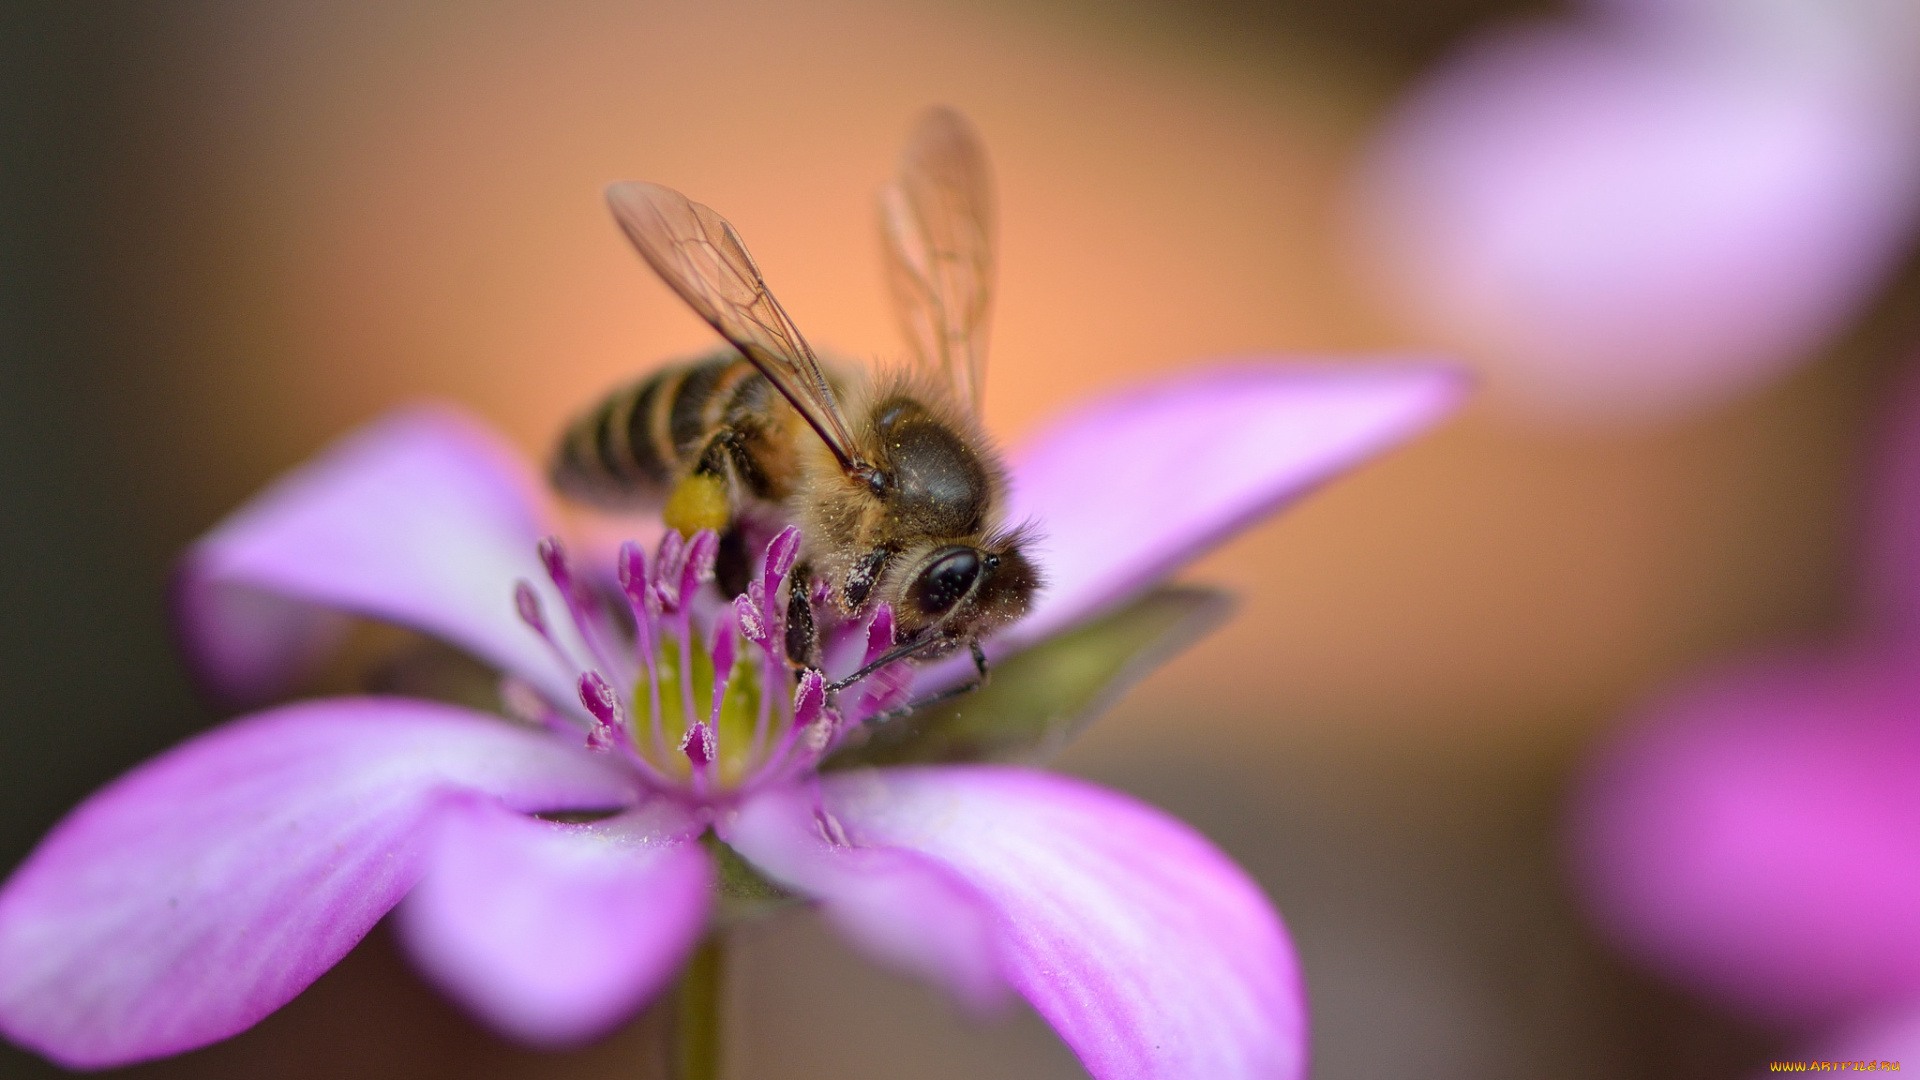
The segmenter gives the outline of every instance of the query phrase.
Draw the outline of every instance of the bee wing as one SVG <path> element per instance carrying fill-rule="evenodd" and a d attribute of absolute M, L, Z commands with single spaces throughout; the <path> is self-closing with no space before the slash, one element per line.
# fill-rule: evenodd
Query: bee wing
<path fill-rule="evenodd" d="M 880 201 L 888 275 L 898 315 L 920 365 L 935 372 L 977 416 L 983 402 L 987 328 L 995 272 L 993 187 L 984 149 L 971 124 L 952 109 L 940 107 L 923 114 L 901 155 L 899 176 L 881 190 Z"/>
<path fill-rule="evenodd" d="M 833 392 L 812 350 L 768 290 L 757 267 L 732 225 L 714 211 L 668 188 L 642 181 L 610 185 L 606 195 L 615 217 L 639 252 L 665 282 L 756 366 L 810 424 L 846 469 L 857 464 L 850 431 Z"/>

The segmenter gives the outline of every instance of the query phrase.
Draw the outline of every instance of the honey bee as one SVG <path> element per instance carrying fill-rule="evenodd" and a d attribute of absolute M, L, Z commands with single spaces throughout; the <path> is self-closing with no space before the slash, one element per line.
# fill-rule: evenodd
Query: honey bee
<path fill-rule="evenodd" d="M 795 664 L 814 664 L 814 629 L 806 582 L 820 580 L 844 616 L 852 616 L 884 602 L 895 612 L 896 647 L 837 688 L 884 663 L 913 654 L 926 659 L 967 647 L 984 680 L 982 638 L 1024 614 L 1041 582 L 1025 529 L 1002 526 L 1006 472 L 979 424 L 994 269 L 992 187 L 984 152 L 969 123 L 950 109 L 933 109 L 920 119 L 880 200 L 889 284 L 912 354 L 906 369 L 864 380 L 828 373 L 774 297 L 734 228 L 711 209 L 662 186 L 638 182 L 612 185 L 607 195 L 616 219 L 648 265 L 734 348 L 662 370 L 615 391 L 569 425 L 555 452 L 550 475 L 560 492 L 603 507 L 661 505 L 666 524 L 685 533 L 713 527 L 740 549 L 745 524 L 758 519 L 791 522 L 803 528 L 802 572 L 793 576 L 787 652 Z"/>

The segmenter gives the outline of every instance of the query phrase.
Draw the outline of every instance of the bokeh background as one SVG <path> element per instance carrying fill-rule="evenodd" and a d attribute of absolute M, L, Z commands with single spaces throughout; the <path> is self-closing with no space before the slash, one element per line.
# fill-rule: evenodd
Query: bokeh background
<path fill-rule="evenodd" d="M 983 130 L 1000 179 L 1003 259 L 987 420 L 1009 442 L 1079 395 L 1211 356 L 1263 352 L 1324 356 L 1436 348 L 1375 286 L 1350 241 L 1352 176 L 1376 122 L 1419 74 L 1488 22 L 1554 11 L 1510 0 L 1048 0 L 724 0 L 698 5 L 605 1 L 126 3 L 0 6 L 0 743 L 0 865 L 11 866 L 66 808 L 125 767 L 219 718 L 195 701 L 169 650 L 162 595 L 180 548 L 281 470 L 394 403 L 429 397 L 461 402 L 537 454 L 569 412 L 619 378 L 709 342 L 711 333 L 651 278 L 610 223 L 598 193 L 611 179 L 649 178 L 695 194 L 738 224 L 790 312 L 816 343 L 860 357 L 892 351 L 870 202 L 914 113 L 934 101 L 958 105 Z M 1567 779 L 1597 735 L 1669 678 L 1760 641 L 1824 633 L 1841 613 L 1860 454 L 1882 390 L 1920 348 L 1920 274 L 1910 253 L 1873 283 L 1844 329 L 1783 380 L 1661 424 L 1553 424 L 1507 406 L 1497 371 L 1464 416 L 1237 540 L 1190 574 L 1241 594 L 1241 616 L 1136 690 L 1058 763 L 1156 802 L 1204 830 L 1262 881 L 1294 930 L 1312 992 L 1316 1077 L 1736 1077 L 1786 1051 L 1782 1034 L 1743 1026 L 1609 956 L 1564 885 L 1557 833 Z M 738 1077 L 1074 1077 L 1075 1060 L 1032 1015 L 972 1027 L 930 991 L 872 971 L 805 915 L 756 929 L 741 952 Z M 499 1044 L 421 987 L 380 932 L 284 1012 L 227 1044 L 131 1071 L 150 1077 L 586 1077 L 635 1075 L 643 1025 L 577 1055 L 541 1056 Z M 52 1075 L 44 1062 L 0 1048 L 0 1074 Z"/>

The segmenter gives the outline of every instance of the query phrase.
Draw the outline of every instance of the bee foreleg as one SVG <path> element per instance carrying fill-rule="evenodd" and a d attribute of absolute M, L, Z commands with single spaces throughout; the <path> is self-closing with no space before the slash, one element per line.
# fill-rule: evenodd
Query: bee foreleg
<path fill-rule="evenodd" d="M 796 566 L 789 576 L 789 594 L 786 612 L 785 649 L 789 663 L 796 668 L 807 669 L 817 668 L 817 632 L 809 595 L 811 575 Z"/>
<path fill-rule="evenodd" d="M 970 649 L 978 675 L 975 679 L 935 693 L 924 698 L 881 712 L 869 718 L 868 723 L 884 723 L 960 697 L 978 690 L 986 685 L 988 677 L 987 661 L 983 650 L 977 642 L 970 642 Z"/>
<path fill-rule="evenodd" d="M 864 606 L 894 553 L 891 548 L 883 546 L 874 550 L 856 561 L 847 573 L 841 592 L 842 608 L 850 613 L 860 611 Z"/>

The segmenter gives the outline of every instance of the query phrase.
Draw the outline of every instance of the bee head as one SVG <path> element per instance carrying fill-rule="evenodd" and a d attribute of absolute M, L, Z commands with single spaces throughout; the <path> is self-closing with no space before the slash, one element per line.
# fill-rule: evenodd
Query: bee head
<path fill-rule="evenodd" d="M 956 543 L 935 548 L 914 567 L 902 596 L 903 625 L 942 626 L 949 637 L 980 638 L 1024 616 L 1041 580 L 1037 569 L 1025 554 L 1018 535 L 1001 544 L 984 547 Z"/>

